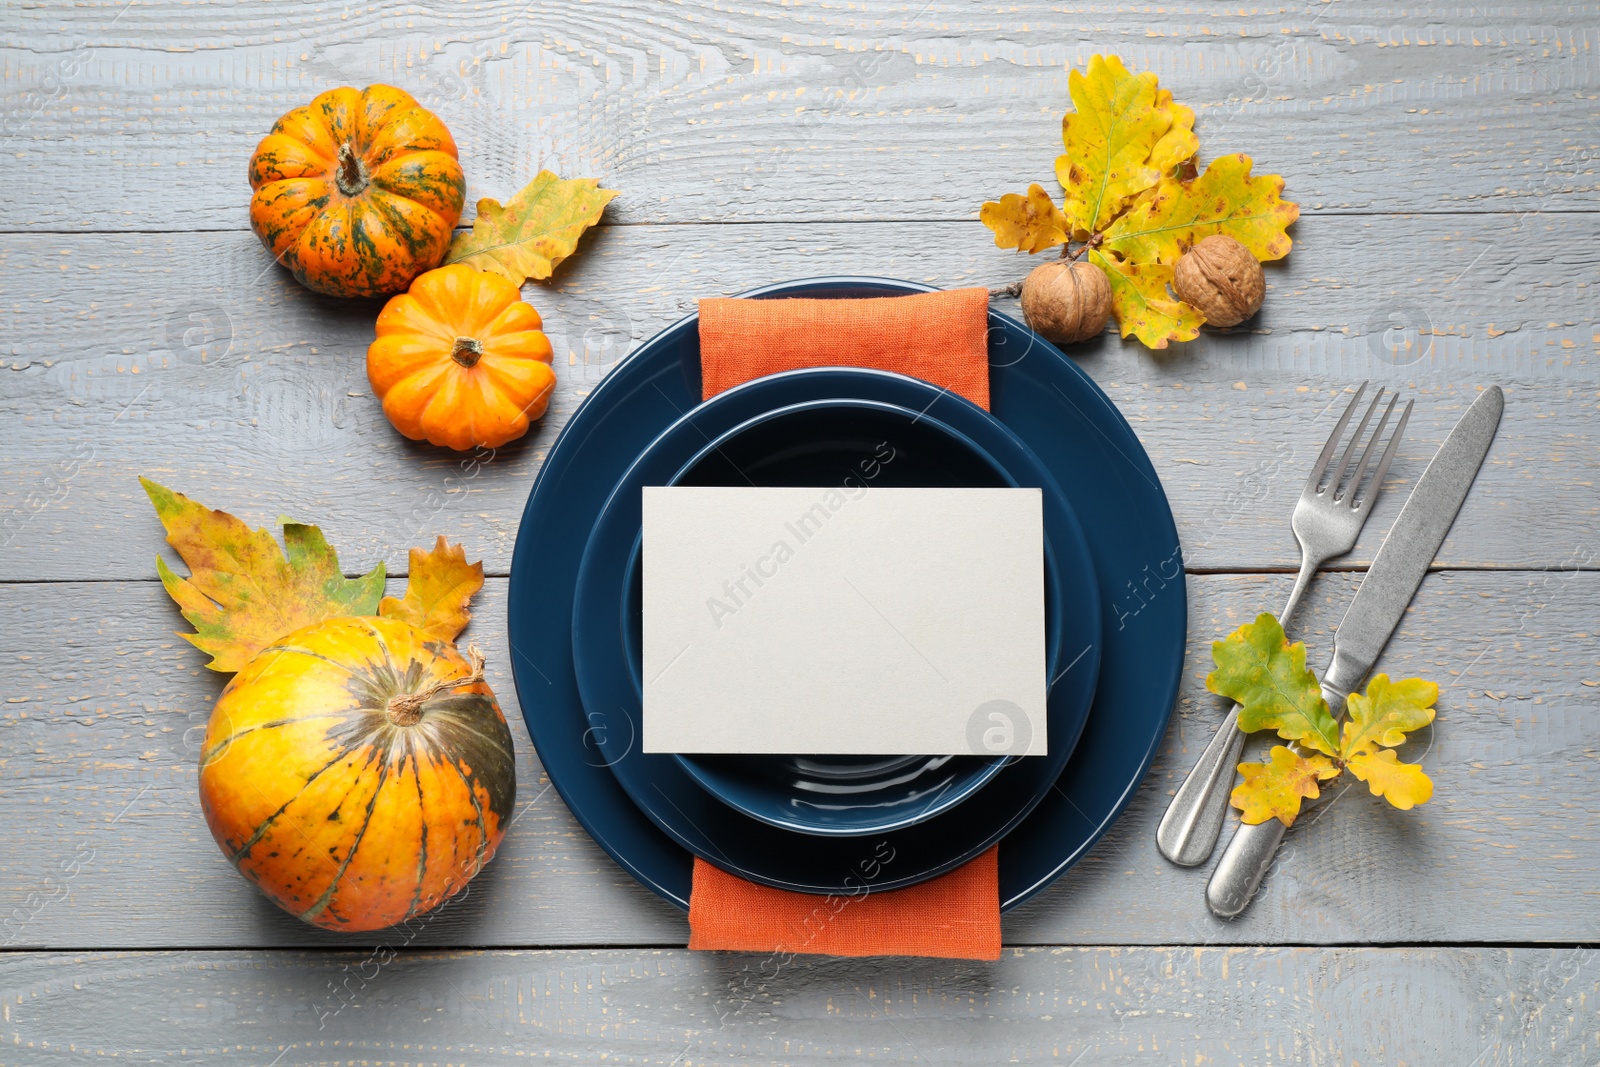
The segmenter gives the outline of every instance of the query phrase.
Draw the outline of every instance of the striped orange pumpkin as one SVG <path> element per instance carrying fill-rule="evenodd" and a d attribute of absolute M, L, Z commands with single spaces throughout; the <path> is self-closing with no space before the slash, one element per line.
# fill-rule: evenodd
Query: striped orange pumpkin
<path fill-rule="evenodd" d="M 451 643 L 434 638 L 408 623 L 376 617 L 342 617 L 301 629 L 261 651 L 226 687 L 211 715 L 200 761 L 200 790 L 204 813 L 214 838 L 237 868 L 283 909 L 318 927 L 354 932 L 382 929 L 427 911 L 460 890 L 494 854 L 509 821 L 515 794 L 515 767 L 510 731 L 492 692 Z"/>
<path fill-rule="evenodd" d="M 438 265 L 446 253 L 464 202 L 465 182 L 454 140 L 443 122 L 401 89 L 377 84 L 360 91 L 348 87 L 331 90 L 282 116 L 256 149 L 249 164 L 251 227 L 270 253 L 309 289 L 334 296 L 375 297 L 403 291 L 416 276 Z"/>

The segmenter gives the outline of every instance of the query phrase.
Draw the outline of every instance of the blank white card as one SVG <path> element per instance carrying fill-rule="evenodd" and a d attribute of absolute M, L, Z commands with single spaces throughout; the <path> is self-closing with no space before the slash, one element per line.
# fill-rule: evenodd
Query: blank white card
<path fill-rule="evenodd" d="M 660 753 L 961 754 L 1040 755 L 1046 753 L 1046 667 L 1041 500 L 1038 489 L 874 488 L 859 484 L 837 488 L 649 487 L 643 489 L 643 751 Z"/>

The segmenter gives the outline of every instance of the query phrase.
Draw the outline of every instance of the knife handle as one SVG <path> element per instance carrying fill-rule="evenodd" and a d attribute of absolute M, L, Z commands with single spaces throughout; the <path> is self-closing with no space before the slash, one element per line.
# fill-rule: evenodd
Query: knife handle
<path fill-rule="evenodd" d="M 1258 825 L 1240 824 L 1227 846 L 1207 885 L 1206 898 L 1211 911 L 1220 918 L 1231 919 L 1240 914 L 1251 901 L 1274 857 L 1287 829 L 1276 817 Z"/>
<path fill-rule="evenodd" d="M 1231 919 L 1240 914 L 1249 904 L 1271 866 L 1287 829 L 1278 818 L 1270 818 L 1266 822 L 1255 825 L 1240 823 L 1207 884 L 1206 899 L 1211 911 L 1220 918 Z M 1326 679 L 1346 669 L 1336 650 L 1334 661 L 1325 672 L 1321 686 L 1322 694 L 1336 723 L 1343 716 L 1345 693 Z"/>

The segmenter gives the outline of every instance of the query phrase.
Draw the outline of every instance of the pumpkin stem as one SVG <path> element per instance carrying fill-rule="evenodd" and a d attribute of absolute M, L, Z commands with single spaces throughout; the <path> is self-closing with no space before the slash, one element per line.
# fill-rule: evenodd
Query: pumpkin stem
<path fill-rule="evenodd" d="M 485 682 L 484 672 L 485 658 L 474 644 L 467 649 L 471 671 L 467 677 L 437 682 L 418 692 L 400 694 L 390 699 L 386 707 L 386 716 L 391 723 L 398 726 L 412 726 L 420 721 L 423 706 L 435 696 L 455 688 Z"/>
<path fill-rule="evenodd" d="M 470 369 L 476 365 L 483 356 L 484 351 L 482 343 L 475 338 L 464 336 L 458 336 L 455 340 L 451 358 L 464 368 Z"/>
<path fill-rule="evenodd" d="M 336 185 L 345 196 L 356 196 L 368 186 L 369 178 L 365 165 L 348 143 L 343 143 L 338 150 L 338 159 L 339 167 L 336 177 Z"/>

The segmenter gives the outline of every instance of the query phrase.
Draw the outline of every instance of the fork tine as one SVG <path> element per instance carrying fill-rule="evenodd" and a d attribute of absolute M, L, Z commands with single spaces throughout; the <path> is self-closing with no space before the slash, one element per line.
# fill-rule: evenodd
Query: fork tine
<path fill-rule="evenodd" d="M 1378 425 L 1368 439 L 1355 472 L 1352 476 L 1346 493 L 1352 510 L 1358 508 L 1358 491 L 1370 461 L 1382 438 L 1387 424 L 1398 401 L 1398 393 L 1391 393 L 1389 402 Z"/>
<path fill-rule="evenodd" d="M 1373 477 L 1363 504 L 1369 505 L 1374 501 L 1381 490 L 1383 482 L 1405 429 L 1414 404 L 1414 400 L 1408 402 L 1396 426 Z"/>
<path fill-rule="evenodd" d="M 1380 386 L 1375 394 L 1369 407 L 1352 435 L 1339 464 L 1337 471 L 1328 481 L 1327 491 L 1334 500 L 1341 500 L 1344 494 L 1348 494 L 1354 486 L 1347 486 L 1342 495 L 1338 490 L 1353 459 L 1358 446 L 1364 436 L 1368 425 L 1383 397 L 1386 388 Z"/>
<path fill-rule="evenodd" d="M 1364 381 L 1358 388 L 1354 396 L 1332 431 L 1318 456 L 1305 487 L 1306 493 L 1315 490 L 1342 436 L 1344 430 L 1366 390 L 1369 383 Z"/>

